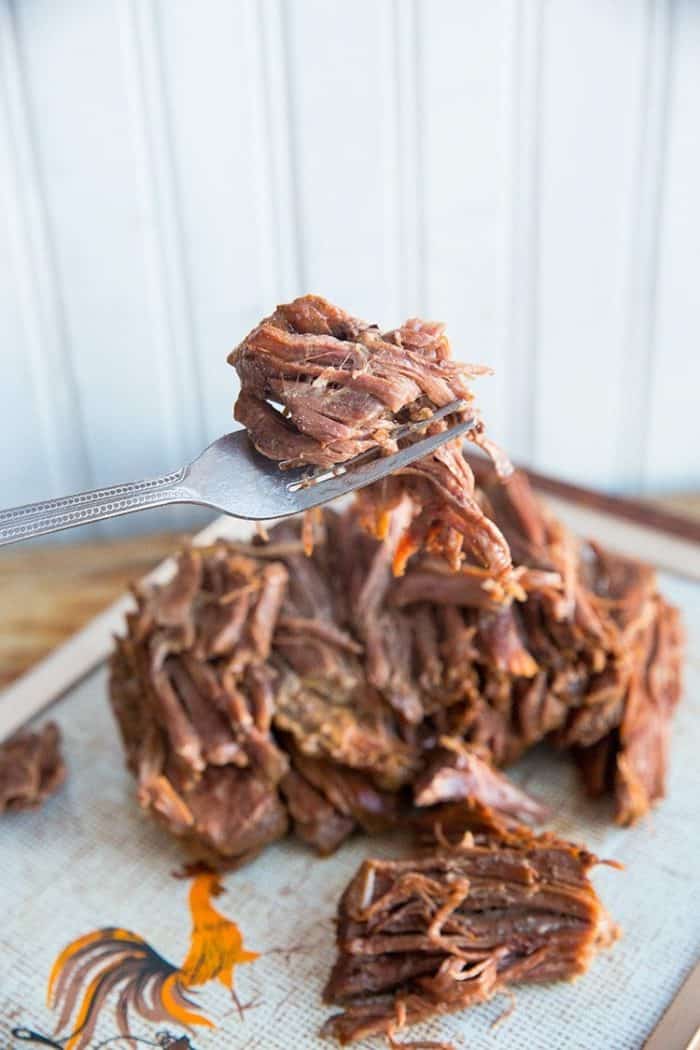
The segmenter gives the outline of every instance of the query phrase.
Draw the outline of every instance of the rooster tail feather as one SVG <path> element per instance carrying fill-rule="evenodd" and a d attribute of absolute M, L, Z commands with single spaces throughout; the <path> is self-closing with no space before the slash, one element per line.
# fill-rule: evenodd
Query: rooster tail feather
<path fill-rule="evenodd" d="M 47 991 L 47 1006 L 54 1007 L 56 998 L 60 997 L 59 985 L 63 976 L 69 971 L 69 964 L 75 962 L 91 952 L 93 948 L 97 946 L 103 948 L 114 941 L 124 941 L 135 944 L 146 945 L 143 939 L 129 931 L 113 927 L 106 927 L 82 936 L 71 942 L 58 956 L 54 962 L 49 977 Z"/>
<path fill-rule="evenodd" d="M 105 930 L 104 936 L 99 942 L 95 940 L 76 951 L 59 973 L 53 997 L 54 1006 L 60 1009 L 54 1032 L 59 1032 L 67 1026 L 75 1008 L 82 988 L 88 979 L 106 966 L 119 960 L 125 963 L 134 958 L 133 952 L 120 940 L 113 940 Z"/>
<path fill-rule="evenodd" d="M 157 975 L 145 974 L 133 987 L 133 1002 L 136 1010 L 146 1021 L 159 1022 L 164 1019 L 164 1009 L 161 1002 L 160 989 L 167 975 L 163 974 Z"/>
<path fill-rule="evenodd" d="M 112 991 L 123 985 L 117 1007 L 119 1028 L 128 1030 L 128 1011 L 131 1006 L 148 1018 L 160 1021 L 169 1019 L 158 993 L 169 977 L 177 972 L 174 966 L 164 959 L 139 936 L 121 928 L 109 927 L 74 940 L 58 957 L 49 976 L 48 1002 L 60 1010 L 56 1032 L 65 1029 L 78 1005 L 71 1033 L 66 1044 L 66 1050 L 80 1050 L 89 1044 L 105 1000 Z"/>
<path fill-rule="evenodd" d="M 117 960 L 97 973 L 90 982 L 84 994 L 75 1022 L 75 1027 L 66 1044 L 65 1050 L 80 1050 L 89 1046 L 99 1018 L 100 1011 L 109 994 L 119 983 L 132 977 L 134 973 L 134 964 Z"/>
<path fill-rule="evenodd" d="M 207 1017 L 190 1010 L 187 1007 L 196 1005 L 184 995 L 179 979 L 179 972 L 174 972 L 167 977 L 160 988 L 160 999 L 169 1016 L 186 1026 L 198 1025 L 213 1028 L 213 1024 Z"/>

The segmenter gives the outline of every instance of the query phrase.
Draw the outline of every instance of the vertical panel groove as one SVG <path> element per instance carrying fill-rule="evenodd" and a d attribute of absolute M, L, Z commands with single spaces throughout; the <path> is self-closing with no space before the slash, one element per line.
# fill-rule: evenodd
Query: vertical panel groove
<path fill-rule="evenodd" d="M 305 287 L 336 299 L 352 311 L 374 319 L 387 319 L 399 316 L 397 251 L 399 203 L 395 193 L 397 178 L 395 48 L 392 0 L 359 0 L 355 5 L 328 5 L 319 0 L 302 0 L 297 5 L 284 5 L 285 42 L 289 53 L 292 153 L 301 237 L 300 264 Z"/>
<path fill-rule="evenodd" d="M 296 269 L 300 289 L 304 295 L 309 290 L 309 271 L 304 233 L 306 219 L 301 188 L 301 170 L 299 154 L 301 146 L 299 132 L 296 90 L 292 65 L 292 50 L 289 6 L 282 0 L 277 0 L 278 5 L 282 44 L 281 53 L 287 108 L 289 132 L 289 162 L 291 189 L 291 199 L 295 217 Z"/>
<path fill-rule="evenodd" d="M 167 400 L 166 424 L 168 445 L 174 464 L 185 461 L 198 451 L 204 440 L 204 429 L 200 375 L 195 360 L 191 301 L 189 293 L 182 220 L 175 174 L 155 8 L 151 3 L 129 0 L 124 4 L 118 3 L 122 33 L 122 49 L 135 152 L 140 169 L 142 194 L 147 218 L 144 224 L 146 261 L 150 272 L 154 342 L 158 356 L 161 389 Z"/>
<path fill-rule="evenodd" d="M 32 379 L 40 411 L 39 430 L 52 485 L 56 493 L 90 485 L 93 477 L 88 446 L 70 349 L 70 341 L 58 278 L 55 251 L 47 213 L 45 190 L 38 160 L 36 142 L 37 129 L 30 109 L 25 65 L 20 44 L 14 4 L 2 4 L 0 8 L 0 70 L 4 70 L 2 92 L 9 138 L 3 150 L 7 166 L 8 216 L 12 242 L 10 249 L 16 269 L 24 324 L 27 332 Z"/>
<path fill-rule="evenodd" d="M 478 397 L 491 435 L 503 442 L 508 414 L 505 390 L 510 285 L 509 232 L 510 195 L 507 191 L 507 157 L 511 131 L 504 70 L 510 28 L 507 4 L 465 5 L 462 0 L 441 0 L 440 4 L 421 2 L 419 30 L 420 105 L 418 149 L 421 155 L 424 187 L 421 255 L 425 261 L 423 276 L 426 286 L 424 309 L 428 315 L 446 321 L 456 359 L 483 363 L 494 368 L 494 376 L 479 384 Z"/>
<path fill-rule="evenodd" d="M 384 0 L 377 8 L 378 34 L 385 50 L 387 74 L 380 85 L 378 103 L 381 113 L 381 170 L 385 173 L 380 188 L 382 228 L 379 247 L 383 257 L 383 268 L 386 275 L 385 303 L 374 318 L 386 325 L 398 323 L 403 319 L 406 299 L 411 302 L 413 295 L 410 285 L 414 271 L 413 252 L 410 246 L 410 232 L 414 210 L 411 204 L 412 174 L 406 160 L 404 150 L 407 145 L 407 130 L 404 119 L 404 105 L 411 92 L 412 78 L 411 72 L 403 68 L 403 57 L 406 43 L 411 39 L 410 22 L 403 20 L 391 0 Z M 407 2 L 405 14 L 410 18 L 410 7 Z"/>
<path fill-rule="evenodd" d="M 299 208 L 299 194 L 295 184 L 295 167 L 294 146 L 292 140 L 289 89 L 290 78 L 288 49 L 286 45 L 282 10 L 279 0 L 261 0 L 256 5 L 258 47 L 262 59 L 260 85 L 263 102 L 265 134 L 264 143 L 268 174 L 267 183 L 269 189 L 275 247 L 276 286 L 278 298 L 288 299 L 305 289 L 302 277 Z"/>
<path fill-rule="evenodd" d="M 261 300 L 270 305 L 277 297 L 283 263 L 280 254 L 281 231 L 275 221 L 277 217 L 274 204 L 273 149 L 268 126 L 268 102 L 264 85 L 265 65 L 259 19 L 254 0 L 246 0 L 238 6 L 243 44 L 244 71 L 250 117 L 246 154 L 251 169 L 258 173 L 252 184 L 255 210 L 259 258 L 262 263 L 259 274 Z"/>
<path fill-rule="evenodd" d="M 419 24 L 420 12 L 418 0 L 394 0 L 393 9 L 395 56 L 397 154 L 396 195 L 399 202 L 398 225 L 398 284 L 401 319 L 426 312 L 425 293 L 424 209 L 423 190 L 424 176 L 421 145 L 423 92 L 421 88 L 420 28 Z"/>
<path fill-rule="evenodd" d="M 423 72 L 422 35 L 423 31 L 422 18 L 422 9 L 420 0 L 414 0 L 414 34 L 415 100 L 416 116 L 415 121 L 416 150 L 415 160 L 417 176 L 416 205 L 417 209 L 416 224 L 417 282 L 417 307 L 420 312 L 424 312 L 427 304 L 427 270 L 428 260 L 427 256 L 425 174 L 423 159 L 425 136 L 425 114 L 426 96 Z"/>
<path fill-rule="evenodd" d="M 639 141 L 632 208 L 629 215 L 627 317 L 620 387 L 626 392 L 620 408 L 616 447 L 616 475 L 631 491 L 641 491 L 644 487 L 649 448 L 650 420 L 656 319 L 658 263 L 661 228 L 668 124 L 669 82 L 672 57 L 672 17 L 670 0 L 648 0 L 645 53 L 641 91 L 643 121 Z"/>
<path fill-rule="evenodd" d="M 656 282 L 656 311 L 650 388 L 653 393 L 647 422 L 648 434 L 644 482 L 647 489 L 666 492 L 697 487 L 700 476 L 700 450 L 697 396 L 700 385 L 700 357 L 698 335 L 700 331 L 700 298 L 698 294 L 698 246 L 700 242 L 700 160 L 699 111 L 700 89 L 700 8 L 695 0 L 673 0 L 671 12 L 667 118 L 663 158 L 664 168 Z"/>
<path fill-rule="evenodd" d="M 508 408 L 507 440 L 510 453 L 521 462 L 534 462 L 538 440 L 536 395 L 539 358 L 538 347 L 538 313 L 540 245 L 539 232 L 540 209 L 541 75 L 543 48 L 543 21 L 541 0 L 513 0 L 511 24 L 511 141 L 509 191 L 511 213 L 510 240 L 510 285 L 507 388 Z"/>

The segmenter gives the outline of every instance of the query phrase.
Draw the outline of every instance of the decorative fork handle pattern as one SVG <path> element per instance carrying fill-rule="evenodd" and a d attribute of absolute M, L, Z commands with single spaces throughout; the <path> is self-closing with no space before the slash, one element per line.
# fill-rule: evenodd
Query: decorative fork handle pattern
<path fill-rule="evenodd" d="M 196 502 L 195 494 L 184 483 L 187 467 L 157 478 L 131 483 L 122 484 L 51 500 L 28 504 L 0 512 L 0 546 L 20 540 L 149 508 L 171 503 Z"/>

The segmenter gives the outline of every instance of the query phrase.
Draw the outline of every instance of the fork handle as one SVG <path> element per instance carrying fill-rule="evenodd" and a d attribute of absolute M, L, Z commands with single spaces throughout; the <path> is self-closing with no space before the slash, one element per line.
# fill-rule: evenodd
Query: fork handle
<path fill-rule="evenodd" d="M 62 498 L 28 504 L 0 512 L 0 546 L 73 527 L 171 503 L 198 502 L 194 492 L 184 484 L 188 468 L 184 467 L 178 471 L 152 479 L 118 485 L 76 494 Z"/>

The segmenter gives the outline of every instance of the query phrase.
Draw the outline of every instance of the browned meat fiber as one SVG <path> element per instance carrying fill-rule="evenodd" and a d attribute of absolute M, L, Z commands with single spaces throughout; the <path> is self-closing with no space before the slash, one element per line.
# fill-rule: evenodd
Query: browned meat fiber
<path fill-rule="evenodd" d="M 370 450 L 394 451 L 398 448 L 397 427 L 429 418 L 435 410 L 460 399 L 469 403 L 458 417 L 479 419 L 469 383 L 490 369 L 451 361 L 450 346 L 442 324 L 412 319 L 397 329 L 384 333 L 316 296 L 306 296 L 278 308 L 245 338 L 229 357 L 240 378 L 241 386 L 234 415 L 246 428 L 259 451 L 286 466 L 307 464 L 328 467 Z M 489 573 L 492 590 L 505 598 L 519 591 L 507 543 L 492 519 L 485 515 L 474 490 L 474 477 L 461 451 L 462 439 L 450 442 L 389 479 L 363 490 L 359 502 L 362 523 L 380 539 L 387 534 L 390 513 L 409 492 L 411 509 L 393 553 L 394 571 L 401 575 L 410 556 L 422 548 L 443 555 L 454 570 L 466 558 Z M 486 449 L 505 474 L 512 470 L 506 459 L 486 440 L 480 420 L 469 438 Z M 447 428 L 454 418 L 432 424 L 433 431 Z"/>
<path fill-rule="evenodd" d="M 286 521 L 247 544 L 225 543 L 181 553 L 172 583 L 137 590 L 137 606 L 111 662 L 111 697 L 142 804 L 211 863 L 243 860 L 292 826 L 300 838 L 325 854 L 335 849 L 355 828 L 374 833 L 420 812 L 458 832 L 477 802 L 489 806 L 506 825 L 543 820 L 544 809 L 509 782 L 500 770 L 541 739 L 571 752 L 591 793 L 612 793 L 619 823 L 636 821 L 664 792 L 670 720 L 680 693 L 682 639 L 678 613 L 660 597 L 652 569 L 573 538 L 536 500 L 524 475 L 516 473 L 504 481 L 493 474 L 481 478 L 477 499 L 512 548 L 525 599 L 504 605 L 494 600 L 468 566 L 452 573 L 443 560 L 425 552 L 411 559 L 402 578 L 392 576 L 392 559 L 407 519 L 407 496 L 392 513 L 387 538 L 380 543 L 362 528 L 356 506 L 316 522 L 312 556 L 305 555 L 301 521 Z"/>
<path fill-rule="evenodd" d="M 127 636 L 119 640 L 111 662 L 111 699 L 125 744 L 129 768 L 137 775 L 140 804 L 160 818 L 173 833 L 193 842 L 200 857 L 222 861 L 247 858 L 287 831 L 287 812 L 277 789 L 290 764 L 271 736 L 271 725 L 280 676 L 269 661 L 273 636 L 288 583 L 288 571 L 281 562 L 244 558 L 222 544 L 209 551 L 187 550 L 180 555 L 175 576 L 169 584 L 137 592 L 138 610 L 127 617 Z"/>
<path fill-rule="evenodd" d="M 60 733 L 56 724 L 50 721 L 41 730 L 19 734 L 0 746 L 0 812 L 36 807 L 57 790 L 65 779 L 66 773 L 60 752 Z"/>
<path fill-rule="evenodd" d="M 596 952 L 612 943 L 618 934 L 586 874 L 597 859 L 579 847 L 545 836 L 522 835 L 507 839 L 466 836 L 461 844 L 418 859 L 398 861 L 365 860 L 343 895 L 338 908 L 337 935 L 338 956 L 323 995 L 327 1002 L 344 1007 L 324 1026 L 324 1034 L 335 1036 L 344 1045 L 376 1034 L 391 1037 L 405 1025 L 460 1010 L 489 999 L 509 986 L 526 982 L 548 982 L 576 977 L 588 968 Z"/>

